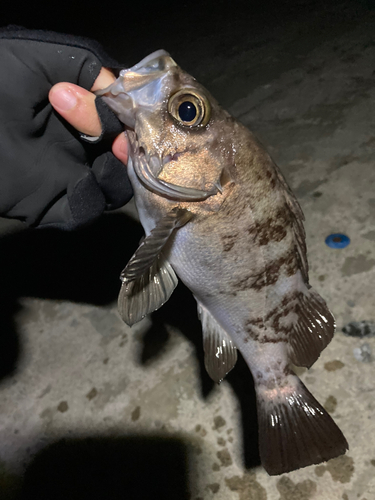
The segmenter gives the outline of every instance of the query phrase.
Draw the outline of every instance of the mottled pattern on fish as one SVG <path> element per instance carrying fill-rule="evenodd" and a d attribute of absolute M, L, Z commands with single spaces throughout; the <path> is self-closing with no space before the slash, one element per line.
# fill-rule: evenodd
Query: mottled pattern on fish
<path fill-rule="evenodd" d="M 290 365 L 311 366 L 334 335 L 334 320 L 324 301 L 309 285 L 302 211 L 278 168 L 250 131 L 231 117 L 194 78 L 182 71 L 164 51 L 159 51 L 123 74 L 116 83 L 101 94 L 127 126 L 131 152 L 128 170 L 135 194 L 136 205 L 146 233 L 146 239 L 123 272 L 123 284 L 119 299 L 120 312 L 126 323 L 131 324 L 162 305 L 172 292 L 176 282 L 173 272 L 188 286 L 196 298 L 203 329 L 206 368 L 213 379 L 219 383 L 236 362 L 236 348 L 240 350 L 253 375 L 257 396 L 261 461 L 269 474 L 278 474 L 323 461 L 343 453 L 347 448 L 346 440 L 331 418 L 292 371 Z M 182 121 L 188 106 L 193 106 L 200 121 Z"/>

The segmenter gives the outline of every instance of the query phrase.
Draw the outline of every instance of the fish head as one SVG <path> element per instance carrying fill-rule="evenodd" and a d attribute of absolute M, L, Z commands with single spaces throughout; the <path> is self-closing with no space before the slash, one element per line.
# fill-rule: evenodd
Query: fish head
<path fill-rule="evenodd" d="M 106 89 L 97 92 L 126 126 L 130 147 L 130 154 L 135 172 L 143 185 L 158 195 L 174 200 L 185 201 L 201 201 L 220 192 L 224 169 L 234 157 L 233 136 L 233 118 L 222 109 L 206 89 L 190 75 L 181 69 L 166 51 L 158 50 L 131 68 L 122 70 L 118 79 Z"/>

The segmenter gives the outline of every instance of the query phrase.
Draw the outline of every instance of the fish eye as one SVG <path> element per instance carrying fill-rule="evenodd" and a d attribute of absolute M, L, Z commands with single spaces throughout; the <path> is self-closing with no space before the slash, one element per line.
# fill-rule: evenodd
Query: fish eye
<path fill-rule="evenodd" d="M 194 103 L 190 101 L 184 101 L 179 105 L 178 110 L 178 114 L 182 122 L 193 122 L 196 117 L 199 111 L 196 107 Z"/>
<path fill-rule="evenodd" d="M 189 89 L 182 89 L 170 97 L 168 104 L 168 110 L 175 120 L 177 120 L 182 125 L 191 127 L 202 126 L 206 125 L 210 118 L 210 105 L 208 99 L 203 95 Z"/>

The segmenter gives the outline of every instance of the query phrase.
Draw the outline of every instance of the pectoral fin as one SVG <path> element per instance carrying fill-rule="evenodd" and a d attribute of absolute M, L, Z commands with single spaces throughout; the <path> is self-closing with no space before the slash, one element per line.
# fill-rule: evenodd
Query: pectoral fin
<path fill-rule="evenodd" d="M 160 308 L 170 297 L 178 283 L 178 279 L 173 269 L 163 255 L 159 255 L 149 268 L 137 278 L 131 281 L 124 280 L 119 294 L 118 303 L 118 310 L 124 322 L 130 326 L 136 323 L 142 319 L 148 314 Z"/>
<path fill-rule="evenodd" d="M 202 323 L 203 337 L 203 342 L 205 357 L 205 368 L 212 379 L 219 384 L 232 369 L 235 365 L 237 360 L 237 350 L 232 341 L 224 330 L 204 306 L 198 302 L 198 314 Z"/>
<path fill-rule="evenodd" d="M 177 284 L 178 279 L 170 264 L 162 254 L 162 250 L 175 229 L 180 227 L 190 220 L 192 214 L 186 210 L 175 209 L 166 215 L 143 241 L 121 274 L 122 285 L 119 296 L 118 303 L 119 312 L 124 322 L 130 326 L 139 321 L 148 314 L 158 309 L 168 300 Z"/>
<path fill-rule="evenodd" d="M 130 281 L 140 277 L 147 271 L 156 259 L 167 242 L 173 231 L 187 223 L 191 219 L 192 215 L 189 211 L 182 209 L 174 209 L 164 217 L 143 241 L 122 272 L 120 278 L 124 281 Z"/>

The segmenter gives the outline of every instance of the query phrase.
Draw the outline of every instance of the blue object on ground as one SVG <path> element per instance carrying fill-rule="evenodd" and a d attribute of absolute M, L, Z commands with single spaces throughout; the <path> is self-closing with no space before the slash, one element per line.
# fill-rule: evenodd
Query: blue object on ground
<path fill-rule="evenodd" d="M 328 236 L 325 240 L 325 242 L 328 246 L 332 248 L 339 249 L 344 248 L 349 245 L 350 241 L 350 238 L 344 234 L 336 233 L 337 234 L 332 234 Z"/>

